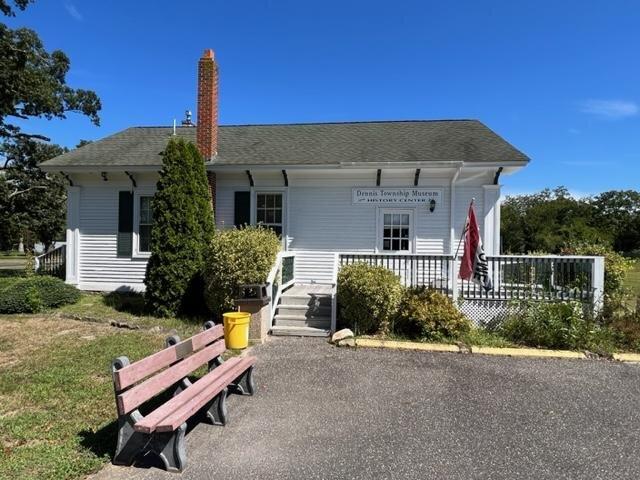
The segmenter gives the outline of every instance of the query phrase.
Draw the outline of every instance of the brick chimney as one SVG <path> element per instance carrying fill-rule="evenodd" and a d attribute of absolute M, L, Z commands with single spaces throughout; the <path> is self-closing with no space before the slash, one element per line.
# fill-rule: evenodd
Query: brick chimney
<path fill-rule="evenodd" d="M 198 62 L 198 87 L 197 110 L 197 130 L 196 134 L 197 146 L 205 161 L 209 161 L 217 154 L 218 140 L 218 67 L 214 59 L 214 52 L 210 49 L 206 49 Z M 215 214 L 216 186 L 216 177 L 214 172 L 207 172 L 210 193 L 211 193 L 213 211 Z"/>
<path fill-rule="evenodd" d="M 215 62 L 213 50 L 207 48 L 204 52 L 198 63 L 198 100 L 197 113 L 197 145 L 201 153 L 207 162 L 214 157 L 217 152 L 218 112 L 218 68 Z"/>

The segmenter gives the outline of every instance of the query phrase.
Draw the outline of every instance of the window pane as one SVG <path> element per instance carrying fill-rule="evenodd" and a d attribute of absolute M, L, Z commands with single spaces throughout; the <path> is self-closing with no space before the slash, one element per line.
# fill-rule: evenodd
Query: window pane
<path fill-rule="evenodd" d="M 400 225 L 400 214 L 393 214 L 393 225 L 395 226 Z"/>
<path fill-rule="evenodd" d="M 256 221 L 259 223 L 264 223 L 266 220 L 265 214 L 265 210 L 257 210 L 256 215 Z"/>
<path fill-rule="evenodd" d="M 392 231 L 392 237 L 395 238 L 399 238 L 400 234 L 400 229 L 398 228 L 393 228 Z"/>
<path fill-rule="evenodd" d="M 401 238 L 408 238 L 409 236 L 409 229 L 407 228 L 402 228 L 401 231 Z"/>
<path fill-rule="evenodd" d="M 274 210 L 267 210 L 265 216 L 265 223 L 274 223 L 275 221 L 275 217 Z"/>
<path fill-rule="evenodd" d="M 385 226 L 387 226 L 391 225 L 392 221 L 392 215 L 390 214 L 384 214 L 384 217 L 383 222 Z"/>
<path fill-rule="evenodd" d="M 282 234 L 282 227 L 280 226 L 271 226 L 270 228 L 279 236 L 283 235 Z"/>
<path fill-rule="evenodd" d="M 276 210 L 275 213 L 275 223 L 282 223 L 282 210 Z"/>
<path fill-rule="evenodd" d="M 151 225 L 140 225 L 139 230 L 139 248 L 140 252 L 150 252 L 150 241 Z"/>
<path fill-rule="evenodd" d="M 281 208 L 282 206 L 282 195 L 278 194 L 279 195 L 275 195 L 275 207 L 277 208 Z"/>
<path fill-rule="evenodd" d="M 404 226 L 408 226 L 409 224 L 409 215 L 407 214 L 402 214 L 402 219 L 401 217 L 402 223 L 400 223 Z"/>
<path fill-rule="evenodd" d="M 265 195 L 261 194 L 259 195 L 257 195 L 257 208 L 263 208 L 267 205 L 265 205 L 266 201 Z"/>
<path fill-rule="evenodd" d="M 400 245 L 400 241 L 395 239 L 393 240 L 392 241 L 392 249 L 395 250 L 399 250 Z"/>
<path fill-rule="evenodd" d="M 401 240 L 401 249 L 404 250 L 409 250 L 409 244 L 408 240 Z"/>
<path fill-rule="evenodd" d="M 140 224 L 148 224 L 152 223 L 152 214 L 151 203 L 152 197 L 140 197 Z"/>
<path fill-rule="evenodd" d="M 389 228 L 384 228 L 383 231 L 383 237 L 387 237 L 387 238 L 391 236 L 391 229 Z"/>
<path fill-rule="evenodd" d="M 385 239 L 383 242 L 383 250 L 390 250 L 391 242 L 389 239 Z"/>

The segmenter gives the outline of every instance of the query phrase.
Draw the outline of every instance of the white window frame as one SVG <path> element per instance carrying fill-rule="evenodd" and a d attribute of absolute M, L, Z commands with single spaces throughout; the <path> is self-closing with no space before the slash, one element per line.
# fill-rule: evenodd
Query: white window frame
<path fill-rule="evenodd" d="M 282 201 L 281 210 L 282 208 L 281 229 L 282 227 L 281 237 L 284 241 L 287 235 L 287 190 L 284 188 L 279 189 L 271 188 L 265 189 L 254 189 L 251 200 L 251 221 L 252 225 L 258 225 L 257 214 L 258 207 L 257 206 L 257 196 L 263 194 L 277 194 L 281 195 Z"/>
<path fill-rule="evenodd" d="M 143 190 L 134 192 L 133 227 L 133 251 L 132 258 L 138 258 L 147 259 L 151 256 L 151 252 L 140 251 L 140 237 L 139 233 L 140 221 L 140 197 L 154 197 L 155 192 L 147 190 Z"/>
<path fill-rule="evenodd" d="M 376 252 L 386 254 L 408 254 L 415 253 L 415 247 L 416 243 L 415 234 L 415 227 L 416 209 L 398 208 L 386 208 L 377 208 L 378 212 L 376 224 Z M 383 236 L 384 214 L 409 214 L 409 250 L 383 250 Z"/>

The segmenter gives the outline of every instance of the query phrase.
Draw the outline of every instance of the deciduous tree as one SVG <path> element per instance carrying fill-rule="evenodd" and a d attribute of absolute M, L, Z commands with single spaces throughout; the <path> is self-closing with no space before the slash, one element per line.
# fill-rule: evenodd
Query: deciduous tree
<path fill-rule="evenodd" d="M 3 171 L 0 192 L 0 211 L 7 224 L 1 231 L 5 250 L 17 242 L 20 236 L 31 239 L 30 243 L 41 241 L 47 250 L 64 230 L 66 207 L 65 181 L 60 175 L 45 173 L 39 167 L 40 163 L 66 152 L 63 147 L 34 140 L 23 138 L 9 144 L 0 145 L 0 150 L 8 161 L 8 168 Z"/>

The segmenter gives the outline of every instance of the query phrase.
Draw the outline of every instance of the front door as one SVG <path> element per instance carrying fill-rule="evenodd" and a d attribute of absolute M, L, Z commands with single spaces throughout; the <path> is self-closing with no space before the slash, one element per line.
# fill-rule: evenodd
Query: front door
<path fill-rule="evenodd" d="M 412 253 L 414 249 L 413 240 L 414 235 L 413 218 L 414 210 L 402 209 L 381 209 L 379 218 L 377 247 L 379 252 L 384 253 Z"/>

